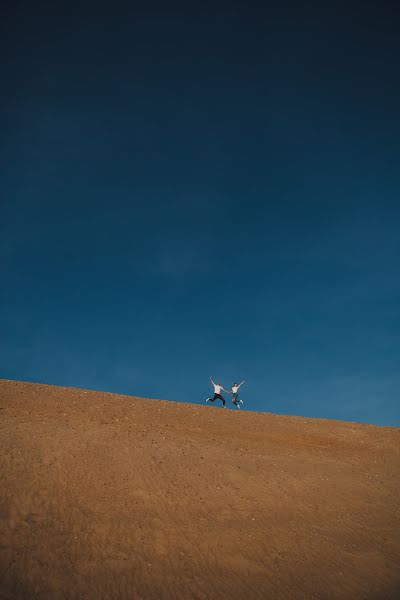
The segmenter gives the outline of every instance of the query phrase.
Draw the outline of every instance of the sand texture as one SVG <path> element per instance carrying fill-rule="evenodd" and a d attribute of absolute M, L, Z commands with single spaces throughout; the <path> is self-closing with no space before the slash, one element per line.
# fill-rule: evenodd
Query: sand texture
<path fill-rule="evenodd" d="M 212 406 L 178 403 L 76 389 L 1 380 L 0 389 L 0 599 L 56 599 L 258 599 L 379 600 L 400 598 L 400 429 L 232 410 Z"/>

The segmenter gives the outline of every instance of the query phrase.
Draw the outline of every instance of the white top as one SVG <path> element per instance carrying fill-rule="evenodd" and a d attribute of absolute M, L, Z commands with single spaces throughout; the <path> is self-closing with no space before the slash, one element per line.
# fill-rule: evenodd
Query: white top
<path fill-rule="evenodd" d="M 234 393 L 238 393 L 238 390 L 240 386 L 232 386 L 232 392 Z"/>
<path fill-rule="evenodd" d="M 214 386 L 214 393 L 219 394 L 221 394 L 222 386 L 217 384 L 213 384 Z"/>

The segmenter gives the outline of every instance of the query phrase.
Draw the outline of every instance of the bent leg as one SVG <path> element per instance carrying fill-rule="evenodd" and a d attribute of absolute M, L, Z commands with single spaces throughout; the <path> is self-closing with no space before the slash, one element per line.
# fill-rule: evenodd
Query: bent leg
<path fill-rule="evenodd" d="M 213 400 L 214 400 L 218 399 L 222 401 L 223 406 L 225 406 L 225 401 L 224 397 L 220 394 L 214 394 L 214 396 Z"/>
<path fill-rule="evenodd" d="M 219 396 L 219 395 L 215 393 L 214 392 L 214 396 L 211 398 L 210 396 L 209 401 L 213 402 L 220 397 Z"/>

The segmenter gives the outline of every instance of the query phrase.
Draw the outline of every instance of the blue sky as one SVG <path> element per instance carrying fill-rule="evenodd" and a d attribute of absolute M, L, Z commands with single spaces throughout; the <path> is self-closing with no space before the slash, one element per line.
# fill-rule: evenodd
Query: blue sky
<path fill-rule="evenodd" d="M 201 403 L 209 392 L 209 375 L 227 386 L 235 380 L 247 379 L 243 392 L 247 409 L 399 425 L 400 287 L 400 176 L 399 172 L 400 94 L 397 72 L 400 41 L 390 3 L 331 4 L 288 2 L 252 11 L 233 4 L 179 8 L 113 6 L 107 10 L 89 2 L 75 9 L 63 2 L 37 6 L 11 2 L 3 18 L 1 63 L 3 76 L 0 194 L 0 376 Z"/>

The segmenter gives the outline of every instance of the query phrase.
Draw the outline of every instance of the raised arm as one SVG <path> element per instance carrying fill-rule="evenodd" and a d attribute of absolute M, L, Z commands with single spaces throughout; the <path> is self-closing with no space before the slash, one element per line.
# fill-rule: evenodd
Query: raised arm
<path fill-rule="evenodd" d="M 245 383 L 245 380 L 243 380 L 239 385 L 238 387 L 241 388 L 239 387 Z"/>
<path fill-rule="evenodd" d="M 210 375 L 210 380 L 213 385 L 215 385 L 215 384 L 211 376 Z"/>

